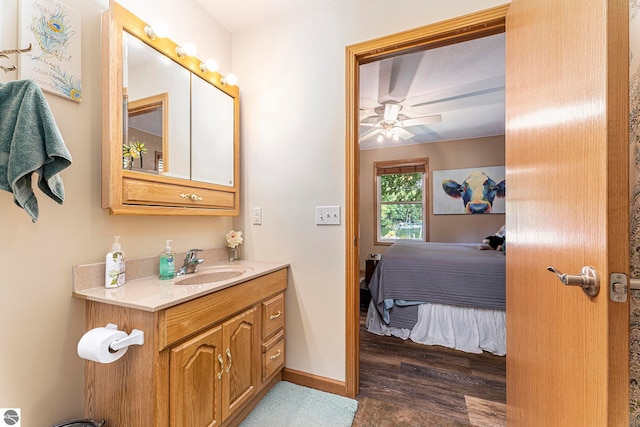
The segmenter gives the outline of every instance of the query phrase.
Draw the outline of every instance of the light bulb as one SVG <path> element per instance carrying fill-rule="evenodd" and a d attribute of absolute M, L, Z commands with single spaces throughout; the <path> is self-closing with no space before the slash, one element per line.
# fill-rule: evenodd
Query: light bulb
<path fill-rule="evenodd" d="M 186 43 L 182 46 L 180 46 L 176 47 L 176 53 L 180 58 L 184 58 L 186 56 L 194 56 L 197 54 L 197 50 L 195 46 L 191 43 Z"/>
<path fill-rule="evenodd" d="M 237 77 L 232 73 L 230 73 L 225 76 L 225 77 L 222 78 L 221 83 L 223 84 L 232 86 L 237 85 L 238 79 L 237 81 Z"/>
<path fill-rule="evenodd" d="M 218 63 L 216 60 L 209 58 L 211 59 L 208 59 L 204 62 L 200 64 L 200 68 L 202 72 L 214 72 L 218 70 Z"/>
<path fill-rule="evenodd" d="M 157 38 L 163 38 L 167 37 L 168 33 L 168 29 L 166 25 L 160 21 L 156 21 L 150 26 L 146 26 L 144 29 L 146 35 L 153 40 Z"/>
<path fill-rule="evenodd" d="M 384 138 L 382 134 L 379 134 L 377 138 L 377 142 L 382 143 L 384 139 Z"/>
<path fill-rule="evenodd" d="M 187 56 L 195 56 L 197 53 L 197 49 L 194 44 L 190 43 L 185 43 L 183 47 L 184 51 Z"/>

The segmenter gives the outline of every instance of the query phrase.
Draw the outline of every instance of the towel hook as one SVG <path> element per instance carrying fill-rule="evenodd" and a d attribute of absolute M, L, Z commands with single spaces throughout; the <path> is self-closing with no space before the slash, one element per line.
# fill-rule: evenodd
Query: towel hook
<path fill-rule="evenodd" d="M 4 50 L 0 51 L 0 58 L 7 58 L 8 60 L 9 56 L 7 55 L 14 53 L 19 54 L 28 52 L 32 50 L 32 45 L 30 42 L 28 48 L 20 49 L 20 48 Z M 14 66 L 7 67 L 0 65 L 0 69 L 2 69 L 5 73 L 10 71 L 14 71 L 17 70 L 17 66 L 13 65 Z"/>

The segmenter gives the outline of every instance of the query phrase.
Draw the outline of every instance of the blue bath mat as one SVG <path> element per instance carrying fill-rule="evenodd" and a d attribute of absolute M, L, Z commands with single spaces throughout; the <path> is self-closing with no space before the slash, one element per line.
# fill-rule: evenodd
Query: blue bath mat
<path fill-rule="evenodd" d="M 358 405 L 357 401 L 349 398 L 293 384 L 282 380 L 274 386 L 242 423 L 239 427 L 269 427 L 273 426 L 292 427 L 351 427 Z"/>

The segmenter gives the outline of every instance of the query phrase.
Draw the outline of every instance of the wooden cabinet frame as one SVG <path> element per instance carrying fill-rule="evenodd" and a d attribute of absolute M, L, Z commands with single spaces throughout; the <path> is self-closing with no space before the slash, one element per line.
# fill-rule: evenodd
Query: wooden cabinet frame
<path fill-rule="evenodd" d="M 282 321 L 282 326 L 266 339 L 263 335 L 265 314 L 264 303 L 272 300 L 281 301 L 284 308 L 284 292 L 287 286 L 288 269 L 284 268 L 223 290 L 155 312 L 146 311 L 87 300 L 86 313 L 86 328 L 91 329 L 113 323 L 126 332 L 134 328 L 144 331 L 145 343 L 141 346 L 132 346 L 121 359 L 109 364 L 102 364 L 90 361 L 85 361 L 85 416 L 97 419 L 106 419 L 107 425 L 124 426 L 172 427 L 181 425 L 181 421 L 202 420 L 204 425 L 236 425 L 281 378 L 284 365 L 284 310 L 275 322 Z M 184 375 L 184 370 L 197 369 L 213 380 L 197 384 L 205 390 L 199 401 L 204 407 L 204 412 L 184 417 L 185 406 L 178 402 L 184 399 L 183 390 L 188 390 L 190 385 L 183 388 L 170 385 L 179 381 L 201 381 Z M 265 350 L 280 332 L 281 355 L 273 359 L 276 364 L 265 367 Z M 271 370 L 268 376 L 262 376 L 266 368 Z M 231 355 L 231 368 L 227 352 L 228 347 Z M 221 365 L 218 354 L 223 356 Z M 225 372 L 218 378 L 222 368 Z"/>
<path fill-rule="evenodd" d="M 102 67 L 103 73 L 102 96 L 102 207 L 108 209 L 110 214 L 127 215 L 213 216 L 237 216 L 239 212 L 240 191 L 239 184 L 240 173 L 239 102 L 239 87 L 222 84 L 222 76 L 216 72 L 205 72 L 200 69 L 200 60 L 193 57 L 179 58 L 174 49 L 178 46 L 168 38 L 151 40 L 144 32 L 147 24 L 112 0 L 109 8 L 102 16 Z M 124 31 L 136 37 L 234 99 L 233 186 L 227 186 L 147 173 L 123 170 L 123 72 L 122 68 L 123 60 L 122 45 Z"/>

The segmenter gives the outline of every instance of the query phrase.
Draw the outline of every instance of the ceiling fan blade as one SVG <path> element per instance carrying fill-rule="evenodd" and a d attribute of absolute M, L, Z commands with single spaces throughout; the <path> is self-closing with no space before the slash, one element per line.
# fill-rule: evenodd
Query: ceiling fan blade
<path fill-rule="evenodd" d="M 381 133 L 382 131 L 382 129 L 381 128 L 377 128 L 365 134 L 360 136 L 359 141 L 361 142 L 366 140 Z"/>
<path fill-rule="evenodd" d="M 409 119 L 402 121 L 402 125 L 406 127 L 423 125 L 436 123 L 440 123 L 442 120 L 442 114 L 434 114 L 436 115 L 431 115 L 417 118 Z"/>
<path fill-rule="evenodd" d="M 397 128 L 394 128 L 394 131 L 398 137 L 404 140 L 410 139 L 414 137 L 415 135 L 407 130 L 399 127 L 395 127 Z"/>
<path fill-rule="evenodd" d="M 379 104 L 376 98 L 372 97 L 364 97 L 364 96 L 360 98 L 359 102 L 359 106 L 361 110 L 366 110 L 373 109 L 378 106 L 379 106 Z"/>
<path fill-rule="evenodd" d="M 365 110 L 360 110 L 359 113 L 359 117 L 361 122 L 367 119 L 374 118 L 376 118 L 376 123 L 378 120 L 379 113 L 378 113 L 373 109 L 367 109 Z"/>
<path fill-rule="evenodd" d="M 505 79 L 504 75 L 500 75 L 465 84 L 459 85 L 453 88 L 446 88 L 426 94 L 416 95 L 407 100 L 406 104 L 412 107 L 417 107 L 436 104 L 446 102 L 466 99 L 494 93 L 500 93 L 504 91 L 505 87 Z M 426 95 L 427 100 L 424 100 Z"/>
<path fill-rule="evenodd" d="M 389 102 L 399 103 L 405 100 L 412 84 L 418 68 L 422 59 L 422 54 L 418 52 L 419 53 L 398 56 L 380 61 L 379 70 L 378 103 L 383 104 Z"/>
<path fill-rule="evenodd" d="M 383 116 L 385 121 L 389 122 L 393 122 L 397 120 L 399 112 L 400 112 L 401 106 L 400 104 L 390 103 L 388 103 L 383 106 L 385 107 Z"/>

